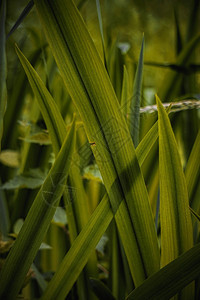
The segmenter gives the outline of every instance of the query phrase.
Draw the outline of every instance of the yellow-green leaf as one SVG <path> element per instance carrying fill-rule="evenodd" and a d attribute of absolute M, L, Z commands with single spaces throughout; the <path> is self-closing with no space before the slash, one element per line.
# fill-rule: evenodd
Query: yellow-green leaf
<path fill-rule="evenodd" d="M 67 88 L 78 109 L 85 126 L 89 141 L 95 143 L 91 146 L 104 181 L 115 217 L 119 231 L 136 285 L 143 281 L 145 277 L 156 271 L 159 267 L 159 253 L 156 233 L 153 219 L 146 188 L 139 166 L 126 122 L 121 112 L 120 107 L 109 78 L 105 68 L 83 21 L 77 9 L 72 1 L 40 1 L 36 0 L 35 3 L 50 46 Z"/>
<path fill-rule="evenodd" d="M 181 254 L 189 249 L 193 246 L 193 234 L 190 211 L 189 210 L 189 202 L 186 182 L 182 167 L 177 145 L 173 131 L 167 114 L 158 97 L 156 97 L 158 109 L 159 146 L 159 168 L 160 190 L 160 212 L 161 234 L 161 266 L 164 266 L 176 258 Z M 192 295 L 192 291 L 191 289 L 187 291 Z"/>
<path fill-rule="evenodd" d="M 5 299 L 15 299 L 23 283 L 25 277 L 41 244 L 53 217 L 57 206 L 65 188 L 66 181 L 71 163 L 71 157 L 75 142 L 75 125 L 74 122 L 53 165 L 44 183 L 38 193 L 26 218 L 23 226 L 12 248 L 0 273 L 0 298 Z"/>

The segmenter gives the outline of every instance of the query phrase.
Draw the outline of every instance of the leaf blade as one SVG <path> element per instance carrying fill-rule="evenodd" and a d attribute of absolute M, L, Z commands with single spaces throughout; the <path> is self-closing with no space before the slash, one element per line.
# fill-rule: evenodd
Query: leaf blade
<path fill-rule="evenodd" d="M 67 87 L 78 108 L 86 129 L 88 137 L 91 142 L 95 141 L 95 146 L 92 148 L 109 193 L 114 214 L 120 206 L 120 210 L 115 215 L 122 238 L 127 237 L 123 244 L 131 266 L 133 276 L 138 283 L 143 280 L 146 275 L 159 268 L 159 254 L 156 234 L 146 188 L 144 182 L 134 151 L 134 149 L 127 126 L 120 110 L 119 104 L 110 82 L 106 71 L 91 39 L 83 21 L 72 1 L 63 2 L 59 0 L 54 7 L 54 2 L 38 1 L 36 0 L 35 3 L 45 30 L 47 38 Z M 137 259 L 133 259 L 132 253 L 137 253 Z M 129 220 L 128 226 L 124 223 L 125 218 Z M 144 270 L 142 260 L 144 260 L 146 270 Z M 144 240 L 149 245 L 144 247 Z M 134 241 L 132 245 L 126 241 Z M 119 182 L 116 184 L 116 174 Z M 140 246 L 138 247 L 136 240 L 139 241 Z M 137 232 L 137 240 L 135 236 L 134 232 Z M 133 272 L 137 268 L 139 272 Z M 122 198 L 127 200 L 123 203 Z M 142 196 L 142 201 L 138 199 Z M 144 214 L 140 211 L 144 209 Z M 134 198 L 136 203 L 131 200 Z M 134 221 L 134 230 L 132 223 Z M 53 35 L 56 39 L 52 39 Z M 136 209 L 132 206 L 136 205 Z M 118 131 L 116 134 L 116 127 Z"/>
<path fill-rule="evenodd" d="M 199 263 L 200 255 L 200 244 L 197 244 L 192 248 L 164 267 L 156 273 L 150 277 L 139 287 L 134 290 L 126 299 L 129 300 L 142 300 L 140 299 L 150 300 L 169 299 L 177 293 L 188 284 L 194 280 L 199 276 L 200 272 L 200 267 Z"/>
<path fill-rule="evenodd" d="M 161 233 L 161 247 L 162 251 L 161 260 L 161 266 L 164 266 L 176 258 L 182 253 L 193 247 L 193 240 L 191 216 L 189 210 L 189 204 L 186 181 L 184 175 L 180 159 L 176 142 L 169 119 L 157 95 L 156 98 L 158 109 L 159 144 L 159 157 L 160 191 L 160 211 Z M 192 294 L 193 287 L 192 286 L 183 292 Z"/>
<path fill-rule="evenodd" d="M 60 198 L 62 195 L 66 178 L 68 174 L 70 165 L 70 157 L 74 148 L 75 138 L 74 134 L 75 130 L 75 125 L 74 123 L 70 130 L 52 168 L 51 169 L 45 181 L 37 195 L 29 212 L 26 218 L 23 226 L 7 258 L 0 275 L 1 288 L 0 295 L 2 297 L 15 298 L 17 295 L 23 283 L 26 274 L 38 250 L 53 217 Z M 13 289 L 9 289 L 11 285 Z"/>

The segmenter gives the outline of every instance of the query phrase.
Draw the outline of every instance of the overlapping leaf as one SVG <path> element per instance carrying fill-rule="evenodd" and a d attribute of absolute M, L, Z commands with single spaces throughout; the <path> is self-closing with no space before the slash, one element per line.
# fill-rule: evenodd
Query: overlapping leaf
<path fill-rule="evenodd" d="M 72 1 L 64 1 L 60 0 L 55 3 L 54 1 L 35 1 L 36 6 L 50 46 L 67 88 L 79 111 L 87 132 L 88 136 L 90 142 L 94 142 L 92 148 L 98 164 L 107 189 L 115 217 L 129 263 L 136 285 L 143 280 L 147 276 L 159 268 L 159 254 L 156 235 L 153 220 L 146 189 L 140 170 L 127 126 L 120 110 L 119 104 L 108 77 L 107 73 L 91 39 L 83 21 Z"/>
<path fill-rule="evenodd" d="M 71 157 L 75 142 L 75 125 L 74 122 L 57 157 L 55 162 L 39 192 L 26 218 L 23 226 L 11 250 L 0 274 L 0 283 L 1 287 L 0 294 L 0 298 L 14 299 L 17 295 L 23 283 L 23 281 L 34 258 L 41 244 L 49 226 L 64 190 L 71 162 Z"/>
<path fill-rule="evenodd" d="M 110 223 L 113 217 L 112 209 L 110 207 L 108 195 L 105 195 L 101 202 L 98 206 L 87 224 L 83 229 L 72 245 L 70 250 L 62 262 L 58 270 L 49 285 L 44 295 L 44 299 L 49 299 L 63 295 L 67 295 L 75 282 L 86 263 L 92 251 L 95 247 L 99 239 L 105 231 Z M 156 123 L 154 126 L 137 147 L 136 152 L 137 158 L 141 166 L 155 142 L 158 136 L 158 127 Z"/>
<path fill-rule="evenodd" d="M 198 244 L 183 254 L 172 262 L 167 265 L 150 277 L 140 286 L 133 291 L 126 299 L 129 300 L 161 300 L 159 299 L 167 300 L 178 293 L 184 287 L 194 280 L 199 277 L 200 273 L 200 266 L 199 262 L 200 258 L 200 244 Z M 187 299 L 193 299 L 191 294 Z"/>

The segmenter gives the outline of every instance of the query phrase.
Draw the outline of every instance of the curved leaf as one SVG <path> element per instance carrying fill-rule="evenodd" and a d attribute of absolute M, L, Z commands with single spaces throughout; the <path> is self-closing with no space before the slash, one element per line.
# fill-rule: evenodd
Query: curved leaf
<path fill-rule="evenodd" d="M 0 298 L 5 299 L 14 299 L 17 295 L 23 283 L 23 281 L 34 258 L 41 244 L 53 217 L 57 206 L 65 188 L 66 180 L 69 170 L 71 161 L 71 157 L 75 142 L 75 122 L 74 122 L 56 159 L 44 183 L 38 193 L 26 218 L 23 226 L 8 256 L 0 274 L 0 283 L 1 287 L 0 294 Z"/>
<path fill-rule="evenodd" d="M 47 37 L 50 46 L 67 88 L 78 109 L 85 126 L 89 140 L 93 144 L 92 149 L 104 180 L 118 228 L 136 285 L 143 281 L 145 277 L 155 271 L 159 268 L 159 253 L 156 233 L 146 187 L 138 164 L 133 145 L 125 120 L 120 110 L 119 104 L 105 68 L 82 19 L 77 9 L 72 1 L 67 1 L 59 0 L 55 3 L 54 1 L 36 0 L 35 3 Z"/>

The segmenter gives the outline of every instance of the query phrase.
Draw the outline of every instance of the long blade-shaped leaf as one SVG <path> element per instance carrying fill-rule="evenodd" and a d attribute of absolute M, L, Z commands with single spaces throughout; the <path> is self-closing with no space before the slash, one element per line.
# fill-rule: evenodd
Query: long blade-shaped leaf
<path fill-rule="evenodd" d="M 186 180 L 188 188 L 188 193 L 191 207 L 198 210 L 199 208 L 199 201 L 195 205 L 194 200 L 193 196 L 192 198 L 196 185 L 198 184 L 198 180 L 200 175 L 200 161 L 199 157 L 200 149 L 200 129 L 199 131 L 192 149 L 188 162 L 186 166 L 185 173 Z"/>
<path fill-rule="evenodd" d="M 59 151 L 63 141 L 66 135 L 66 128 L 63 118 L 62 118 L 58 108 L 55 104 L 53 99 L 48 91 L 45 87 L 41 79 L 37 73 L 33 68 L 26 58 L 16 45 L 16 51 L 22 65 L 25 71 L 36 97 L 42 113 L 51 137 L 53 149 L 56 155 Z"/>
<path fill-rule="evenodd" d="M 0 151 L 1 149 L 1 141 L 3 133 L 3 120 L 6 108 L 7 96 L 6 80 L 7 74 L 6 54 L 6 47 L 5 29 L 6 9 L 6 2 L 7 1 L 3 0 L 0 3 L 0 51 Z"/>
<path fill-rule="evenodd" d="M 53 278 L 49 284 L 42 298 L 43 299 L 64 299 L 65 297 L 71 289 L 73 285 L 86 263 L 89 257 L 100 239 L 102 235 L 106 230 L 113 217 L 112 211 L 109 203 L 108 196 L 105 196 L 91 217 L 87 225 L 83 229 L 74 242 L 62 262 Z"/>
<path fill-rule="evenodd" d="M 24 69 L 27 75 L 32 88 L 37 98 L 39 105 L 50 135 L 55 155 L 57 154 L 62 144 L 67 131 L 64 121 L 60 113 L 56 104 L 40 78 L 37 73 L 33 68 L 25 57 L 20 50 L 16 46 L 16 50 L 21 62 Z M 72 164 L 72 168 L 69 172 L 69 177 L 68 181 L 69 189 L 75 189 L 77 193 L 73 193 L 73 199 L 68 200 L 70 197 L 68 189 L 64 193 L 64 200 L 66 205 L 66 209 L 68 217 L 68 221 L 71 241 L 75 239 L 78 233 L 87 222 L 89 218 L 89 211 L 88 204 L 84 188 L 83 187 L 82 179 L 79 173 L 77 166 Z M 96 276 L 95 272 L 96 270 L 96 255 L 94 252 L 89 261 L 87 267 L 88 276 Z M 83 284 L 83 289 L 87 290 L 85 282 Z M 78 287 L 80 286 L 82 280 L 79 280 Z"/>
<path fill-rule="evenodd" d="M 168 116 L 158 97 L 156 97 L 158 108 L 159 145 L 159 156 L 160 190 L 160 211 L 161 233 L 161 267 L 167 264 L 189 249 L 193 246 L 191 215 L 189 209 L 189 203 L 186 183 L 180 159 L 176 142 Z"/>
<path fill-rule="evenodd" d="M 124 114 L 126 120 L 127 118 L 130 104 L 128 100 L 129 100 L 129 82 L 128 73 L 125 65 L 123 69 L 124 70 L 123 75 L 122 91 L 121 96 L 121 109 L 123 114 Z"/>
<path fill-rule="evenodd" d="M 86 129 L 89 141 L 94 142 L 92 148 L 104 180 L 109 197 L 130 266 L 136 285 L 143 280 L 148 275 L 155 271 L 159 268 L 159 254 L 155 229 L 144 180 L 141 173 L 127 126 L 120 109 L 118 101 L 112 87 L 106 71 L 83 21 L 73 2 L 60 0 L 55 3 L 54 1 L 36 0 L 35 3 L 40 17 L 49 43 L 67 88 L 72 98 L 76 104 Z"/>
<path fill-rule="evenodd" d="M 104 63 L 107 70 L 106 52 L 105 49 L 105 43 L 103 29 L 103 25 L 101 13 L 101 8 L 99 0 L 96 0 L 97 14 L 98 15 L 99 27 L 101 35 L 102 43 L 103 52 L 104 58 Z"/>
<path fill-rule="evenodd" d="M 139 136 L 140 116 L 140 112 L 141 96 L 142 88 L 143 68 L 144 48 L 144 36 L 143 38 L 140 53 L 139 60 L 135 77 L 134 81 L 133 94 L 133 95 L 130 107 L 130 116 L 129 114 L 130 130 L 131 134 L 134 144 L 135 147 L 137 147 L 139 142 Z"/>
<path fill-rule="evenodd" d="M 34 258 L 41 244 L 49 226 L 65 187 L 71 161 L 71 157 L 75 142 L 75 125 L 74 122 L 57 157 L 55 162 L 48 175 L 45 181 L 37 195 L 29 212 L 26 218 L 23 226 L 17 238 L 13 247 L 10 252 L 2 269 L 0 275 L 0 284 L 1 288 L 0 293 L 0 298 L 5 299 L 15 299 L 23 283 L 23 281 Z"/>
<path fill-rule="evenodd" d="M 90 254 L 95 247 L 99 239 L 103 234 L 112 220 L 113 216 L 112 210 L 110 206 L 109 201 L 108 195 L 105 195 L 101 202 L 98 206 L 88 222 L 74 242 L 70 250 L 65 257 L 60 266 L 58 270 L 50 283 L 44 295 L 44 299 L 53 299 L 58 296 L 58 292 L 63 295 L 67 295 L 70 290 L 75 282 L 90 256 Z M 141 166 L 145 159 L 156 140 L 158 136 L 158 127 L 156 123 L 148 133 L 137 147 L 136 152 L 140 164 Z M 59 278 L 63 278 L 62 282 Z M 70 281 L 68 279 L 70 275 Z"/>
<path fill-rule="evenodd" d="M 171 70 L 167 75 L 167 76 L 164 83 L 160 89 L 159 91 L 159 95 L 162 100 L 163 98 L 163 101 L 169 101 L 171 97 L 172 95 L 173 97 L 173 92 L 176 87 L 178 80 L 179 82 L 180 75 L 178 72 Z M 193 51 L 199 42 L 200 40 L 200 34 L 197 34 L 196 36 L 187 43 L 180 53 L 177 59 L 176 64 L 179 66 L 183 66 L 187 65 Z"/>
<path fill-rule="evenodd" d="M 200 257 L 200 244 L 198 244 L 183 254 L 172 262 L 167 265 L 150 277 L 140 286 L 133 291 L 126 299 L 129 300 L 168 300 L 195 279 L 200 276 L 200 263 L 199 265 Z M 190 296 L 186 299 L 192 299 L 192 295 L 188 295 Z"/>

